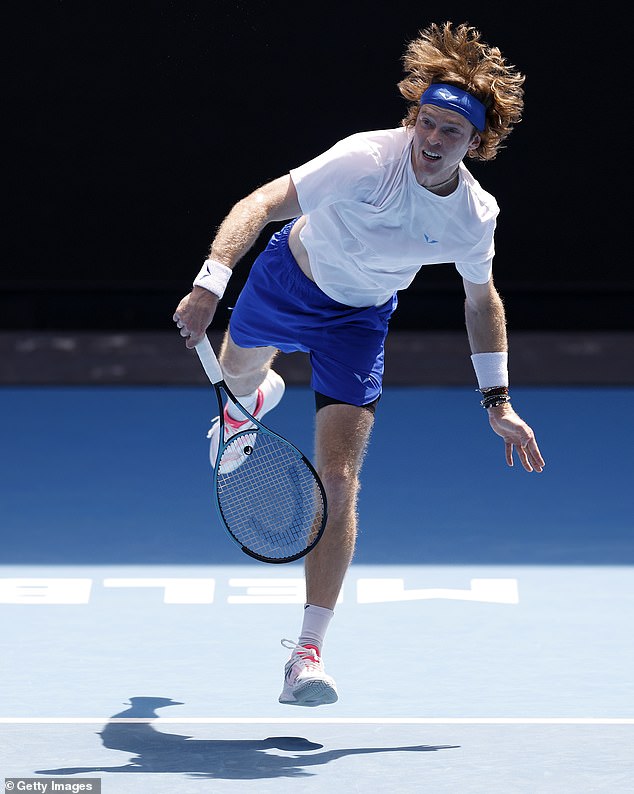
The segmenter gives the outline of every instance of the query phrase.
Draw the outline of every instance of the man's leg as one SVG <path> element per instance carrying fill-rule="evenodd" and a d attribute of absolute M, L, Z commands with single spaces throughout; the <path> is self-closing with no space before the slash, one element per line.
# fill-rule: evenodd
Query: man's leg
<path fill-rule="evenodd" d="M 328 502 L 328 521 L 324 534 L 319 542 L 306 558 L 305 566 L 307 603 L 313 605 L 333 610 L 354 552 L 357 530 L 357 497 L 360 486 L 359 476 L 374 421 L 373 413 L 367 409 L 346 404 L 330 404 L 320 409 L 316 416 L 316 467 L 324 485 Z"/>
<path fill-rule="evenodd" d="M 222 344 L 219 358 L 225 381 L 242 406 L 258 420 L 278 404 L 284 393 L 285 385 L 283 380 L 270 366 L 278 350 L 273 347 L 242 348 L 235 344 L 227 330 Z M 236 433 L 252 426 L 242 411 L 231 400 L 226 401 L 224 416 L 224 441 L 228 440 Z M 213 419 L 208 435 L 210 443 L 210 464 L 215 467 L 220 443 L 220 417 Z M 238 448 L 225 450 L 221 464 L 221 471 L 229 472 L 243 464 L 244 457 Z"/>
<path fill-rule="evenodd" d="M 238 398 L 253 392 L 259 387 L 266 377 L 272 362 L 278 351 L 273 347 L 242 348 L 235 344 L 230 335 L 230 330 L 226 331 L 222 344 L 219 359 L 227 385 Z"/>
<path fill-rule="evenodd" d="M 357 497 L 359 489 L 359 475 L 373 424 L 373 413 L 366 409 L 346 404 L 329 404 L 317 411 L 316 428 L 316 467 L 324 485 L 328 502 L 328 521 L 322 538 L 306 558 L 305 564 L 307 600 L 298 644 L 285 639 L 282 644 L 293 651 L 285 669 L 284 687 L 279 699 L 285 705 L 316 706 L 336 702 L 338 696 L 335 682 L 325 671 L 321 655 L 323 640 L 347 571 L 353 556 L 357 531 Z"/>

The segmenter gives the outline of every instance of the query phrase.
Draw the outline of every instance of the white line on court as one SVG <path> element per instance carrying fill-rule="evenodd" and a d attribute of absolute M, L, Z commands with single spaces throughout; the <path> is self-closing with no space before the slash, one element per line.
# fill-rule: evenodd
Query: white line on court
<path fill-rule="evenodd" d="M 634 725 L 634 718 L 520 717 L 469 717 L 465 718 L 381 717 L 300 718 L 256 717 L 193 717 L 171 718 L 118 718 L 96 717 L 0 717 L 0 724 L 127 724 L 209 724 L 213 725 L 288 724 L 318 724 L 341 725 L 356 724 L 411 725 L 582 725 Z"/>

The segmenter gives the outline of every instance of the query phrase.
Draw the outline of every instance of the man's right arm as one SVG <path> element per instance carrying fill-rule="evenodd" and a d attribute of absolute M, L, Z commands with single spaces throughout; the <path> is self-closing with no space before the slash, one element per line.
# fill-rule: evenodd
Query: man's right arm
<path fill-rule="evenodd" d="M 210 248 L 209 259 L 232 269 L 255 243 L 264 227 L 270 222 L 289 219 L 301 215 L 297 192 L 290 176 L 285 175 L 257 189 L 235 204 L 220 226 Z M 202 287 L 197 286 L 179 303 L 173 318 L 179 325 L 181 336 L 186 337 L 186 346 L 191 349 L 201 340 L 213 318 L 219 301 L 218 295 Z"/>
<path fill-rule="evenodd" d="M 301 214 L 297 193 L 290 176 L 285 175 L 257 189 L 252 193 L 235 204 L 220 226 L 210 249 L 210 257 L 232 269 L 242 256 L 253 246 L 262 230 L 269 222 L 294 218 Z"/>

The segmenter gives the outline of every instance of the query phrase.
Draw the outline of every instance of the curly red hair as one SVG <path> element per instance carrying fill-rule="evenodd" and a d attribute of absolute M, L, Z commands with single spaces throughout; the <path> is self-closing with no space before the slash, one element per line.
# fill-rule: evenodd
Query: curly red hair
<path fill-rule="evenodd" d="M 498 48 L 490 46 L 481 40 L 481 34 L 473 27 L 465 23 L 455 26 L 450 22 L 446 22 L 441 25 L 434 23 L 420 32 L 418 37 L 408 44 L 402 59 L 407 76 L 397 84 L 400 92 L 411 104 L 407 115 L 402 122 L 404 126 L 414 126 L 418 115 L 420 97 L 431 83 L 438 82 L 454 85 L 470 93 L 486 106 L 486 129 L 480 133 L 481 141 L 477 148 L 468 152 L 469 157 L 485 161 L 494 159 L 502 143 L 522 117 L 524 76 L 513 66 L 508 64 Z"/>

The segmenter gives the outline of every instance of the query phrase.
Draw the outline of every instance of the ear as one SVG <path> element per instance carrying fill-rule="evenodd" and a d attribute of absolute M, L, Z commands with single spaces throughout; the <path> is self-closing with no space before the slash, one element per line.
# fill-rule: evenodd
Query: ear
<path fill-rule="evenodd" d="M 475 132 L 468 146 L 468 151 L 471 151 L 477 149 L 481 142 L 481 137 L 479 133 Z"/>

